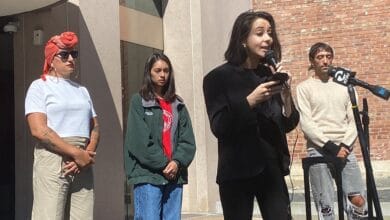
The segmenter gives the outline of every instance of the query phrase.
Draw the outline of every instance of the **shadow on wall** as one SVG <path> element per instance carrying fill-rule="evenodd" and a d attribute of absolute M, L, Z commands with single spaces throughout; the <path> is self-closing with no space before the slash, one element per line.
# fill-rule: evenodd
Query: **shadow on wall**
<path fill-rule="evenodd" d="M 100 126 L 101 138 L 97 152 L 94 177 L 95 179 L 95 206 L 94 219 L 123 219 L 124 213 L 124 190 L 125 180 L 123 160 L 123 132 L 121 124 L 122 100 L 122 96 L 116 97 L 112 94 L 112 90 L 121 89 L 121 67 L 118 72 L 105 72 L 104 65 L 106 69 L 112 69 L 106 65 L 120 65 L 120 60 L 115 64 L 110 64 L 105 61 L 100 60 L 97 48 L 100 46 L 94 44 L 94 36 L 92 36 L 87 24 L 78 7 L 70 4 L 74 8 L 79 11 L 80 60 L 81 83 L 89 89 L 95 108 L 97 112 Z M 120 54 L 119 42 L 115 42 L 111 45 L 118 45 L 118 47 L 108 52 L 118 53 L 118 59 Z M 114 104 L 116 99 L 117 106 Z M 110 44 L 106 41 L 105 43 Z"/>

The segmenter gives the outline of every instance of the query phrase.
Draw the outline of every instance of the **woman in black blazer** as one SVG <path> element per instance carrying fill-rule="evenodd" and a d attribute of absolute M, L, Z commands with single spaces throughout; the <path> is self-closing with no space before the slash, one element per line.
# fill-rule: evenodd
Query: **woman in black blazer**
<path fill-rule="evenodd" d="M 281 50 L 273 17 L 269 13 L 248 11 L 239 15 L 234 24 L 229 45 L 225 53 L 226 63 L 214 69 L 204 77 L 203 88 L 211 129 L 218 140 L 218 162 L 217 181 L 225 220 L 243 220 L 252 218 L 254 199 L 256 197 L 264 220 L 285 220 L 291 218 L 289 197 L 287 188 L 284 178 L 289 172 L 290 157 L 287 144 L 286 133 L 295 128 L 299 120 L 299 115 L 294 106 L 289 85 L 291 81 L 291 74 L 288 81 L 273 80 L 269 79 L 274 73 L 283 71 L 279 63 L 274 66 L 266 64 L 265 59 L 266 53 L 270 50 L 274 51 L 276 61 L 279 62 L 281 58 Z"/>

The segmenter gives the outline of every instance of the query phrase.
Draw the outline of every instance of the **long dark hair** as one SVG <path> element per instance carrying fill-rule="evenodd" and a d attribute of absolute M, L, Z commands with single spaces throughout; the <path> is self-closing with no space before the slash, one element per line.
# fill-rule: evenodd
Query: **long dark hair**
<path fill-rule="evenodd" d="M 271 36 L 273 41 L 271 48 L 274 52 L 275 58 L 279 63 L 282 57 L 281 54 L 281 46 L 277 34 L 276 29 L 276 25 L 272 15 L 267 12 L 261 11 L 247 11 L 240 14 L 236 19 L 233 26 L 230 41 L 227 49 L 225 53 L 225 58 L 227 61 L 236 65 L 240 65 L 246 61 L 247 57 L 247 53 L 245 49 L 242 44 L 248 37 L 252 27 L 253 22 L 258 18 L 262 18 L 266 20 L 270 23 L 272 30 Z"/>
<path fill-rule="evenodd" d="M 167 101 L 172 102 L 175 100 L 176 96 L 175 81 L 174 82 L 173 69 L 171 63 L 168 57 L 164 54 L 159 52 L 155 52 L 148 58 L 145 64 L 143 82 L 141 88 L 139 92 L 143 99 L 147 100 L 151 100 L 156 98 L 155 94 L 154 93 L 154 85 L 151 79 L 151 70 L 155 62 L 159 60 L 166 62 L 169 68 L 169 72 L 168 81 L 165 85 L 162 90 L 163 98 Z"/>

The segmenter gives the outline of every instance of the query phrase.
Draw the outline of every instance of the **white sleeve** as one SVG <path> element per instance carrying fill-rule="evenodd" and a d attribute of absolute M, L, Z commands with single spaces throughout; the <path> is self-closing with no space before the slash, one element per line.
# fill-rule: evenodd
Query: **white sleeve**
<path fill-rule="evenodd" d="M 312 115 L 311 110 L 312 112 L 310 105 L 310 91 L 306 89 L 301 85 L 298 85 L 296 94 L 297 98 L 297 102 L 298 110 L 300 114 L 300 125 L 303 132 L 306 138 L 310 140 L 311 142 L 320 147 L 323 147 L 328 140 L 330 139 L 326 138 L 323 132 L 319 127 L 313 120 L 311 116 Z"/>
<path fill-rule="evenodd" d="M 36 112 L 46 113 L 45 95 L 43 89 L 36 80 L 30 86 L 27 92 L 25 100 L 25 114 L 26 116 L 31 113 Z"/>
<path fill-rule="evenodd" d="M 97 114 L 94 108 L 92 100 L 88 91 L 86 87 L 83 87 L 84 90 L 88 98 L 88 101 L 90 104 L 91 109 L 92 117 L 97 117 Z"/>

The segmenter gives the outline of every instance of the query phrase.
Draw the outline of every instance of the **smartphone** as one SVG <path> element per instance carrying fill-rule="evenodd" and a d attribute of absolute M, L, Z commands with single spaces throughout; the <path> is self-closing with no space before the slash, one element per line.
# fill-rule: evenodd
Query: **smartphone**
<path fill-rule="evenodd" d="M 282 84 L 288 80 L 289 78 L 288 74 L 286 73 L 281 72 L 277 72 L 273 74 L 267 78 L 267 81 L 280 81 L 280 84 Z"/>

